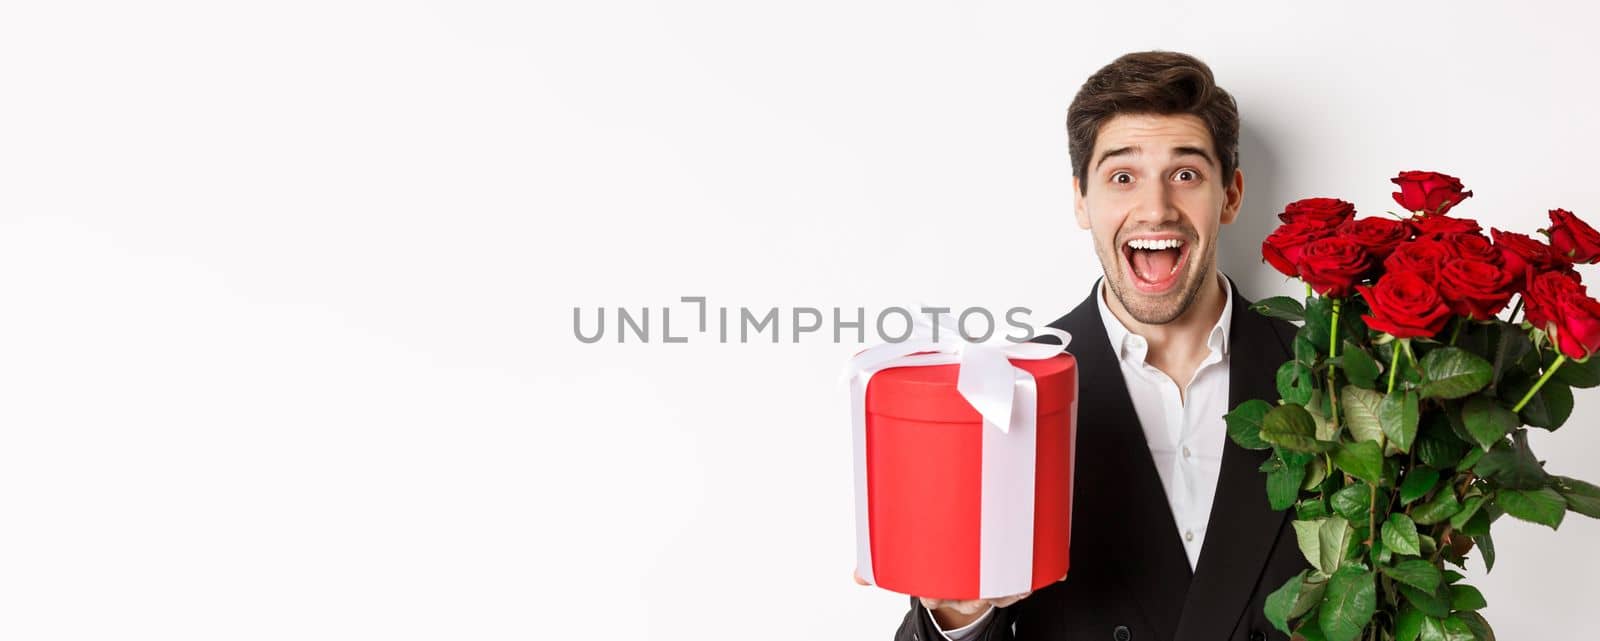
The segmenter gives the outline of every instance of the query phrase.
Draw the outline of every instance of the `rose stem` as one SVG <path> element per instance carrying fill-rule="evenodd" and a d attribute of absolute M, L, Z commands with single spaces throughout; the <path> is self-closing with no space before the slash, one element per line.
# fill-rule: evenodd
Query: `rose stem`
<path fill-rule="evenodd" d="M 1335 297 L 1332 301 L 1332 313 L 1330 327 L 1330 335 L 1328 380 L 1331 416 L 1333 425 L 1338 426 L 1338 402 L 1335 387 L 1336 383 L 1335 370 L 1338 342 L 1338 323 L 1341 306 L 1341 299 Z"/>
<path fill-rule="evenodd" d="M 1511 410 L 1515 413 L 1519 412 L 1531 399 L 1566 360 L 1566 355 L 1561 354 L 1544 373 L 1533 386 Z"/>
<path fill-rule="evenodd" d="M 1402 346 L 1400 342 L 1406 339 L 1396 339 L 1393 346 L 1393 351 L 1391 359 L 1387 393 L 1392 393 L 1395 385 L 1398 362 Z"/>
<path fill-rule="evenodd" d="M 1375 548 L 1378 527 L 1377 522 L 1377 516 L 1378 506 L 1377 501 L 1378 487 L 1378 483 L 1372 483 L 1370 487 L 1369 518 L 1369 537 L 1368 544 L 1369 550 Z"/>

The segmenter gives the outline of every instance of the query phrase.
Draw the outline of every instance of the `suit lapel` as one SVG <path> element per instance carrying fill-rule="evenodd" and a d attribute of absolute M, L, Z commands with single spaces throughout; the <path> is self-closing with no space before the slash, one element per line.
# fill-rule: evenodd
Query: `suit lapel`
<path fill-rule="evenodd" d="M 1050 325 L 1072 333 L 1071 352 L 1079 361 L 1080 397 L 1088 400 L 1079 404 L 1077 448 L 1086 455 L 1076 458 L 1072 564 L 1103 565 L 1127 583 L 1159 639 L 1174 637 L 1190 582 L 1190 568 L 1142 428 L 1098 310 L 1098 283 L 1087 300 L 1066 316 Z"/>
<path fill-rule="evenodd" d="M 1264 478 L 1258 468 L 1271 452 L 1247 450 L 1229 440 L 1225 442 L 1217 490 L 1193 584 L 1201 589 L 1190 590 L 1178 628 L 1178 640 L 1211 641 L 1228 638 L 1246 609 L 1275 543 L 1288 520 L 1288 513 L 1271 510 L 1265 494 Z M 1239 295 L 1235 285 L 1233 321 L 1230 331 L 1230 358 L 1229 409 L 1251 398 L 1275 402 L 1278 397 L 1274 373 L 1291 353 L 1268 319 L 1248 309 L 1249 302 Z"/>

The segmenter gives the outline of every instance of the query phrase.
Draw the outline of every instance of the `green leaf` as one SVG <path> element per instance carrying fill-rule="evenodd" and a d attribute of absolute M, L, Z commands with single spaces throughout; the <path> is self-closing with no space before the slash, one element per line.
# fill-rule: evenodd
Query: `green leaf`
<path fill-rule="evenodd" d="M 1419 559 L 1413 559 L 1400 562 L 1392 566 L 1380 568 L 1382 572 L 1399 582 L 1431 593 L 1437 590 L 1443 578 L 1440 569 L 1427 560 Z"/>
<path fill-rule="evenodd" d="M 1498 323 L 1498 340 L 1494 357 L 1494 383 L 1497 387 L 1509 372 L 1525 376 L 1528 372 L 1521 369 L 1519 365 L 1532 350 L 1533 346 L 1526 333 L 1519 328 L 1503 321 Z"/>
<path fill-rule="evenodd" d="M 1319 498 L 1313 497 L 1299 502 L 1296 506 L 1296 519 L 1306 521 L 1312 521 L 1324 518 L 1330 515 L 1326 506 Z"/>
<path fill-rule="evenodd" d="M 1368 389 L 1373 389 L 1379 373 L 1379 366 L 1376 360 L 1364 349 L 1351 342 L 1346 341 L 1340 356 L 1342 368 L 1347 379 L 1354 385 Z"/>
<path fill-rule="evenodd" d="M 1315 489 L 1326 479 L 1328 471 L 1324 457 L 1317 456 L 1308 464 L 1307 468 L 1306 476 L 1302 483 L 1302 490 L 1311 491 Z"/>
<path fill-rule="evenodd" d="M 1479 551 L 1485 566 L 1486 573 L 1492 572 L 1496 556 L 1492 535 L 1487 533 L 1481 535 L 1472 537 L 1476 547 Z"/>
<path fill-rule="evenodd" d="M 1442 398 L 1447 399 L 1460 398 L 1476 392 L 1488 384 L 1492 378 L 1493 372 L 1492 366 L 1482 358 L 1464 350 L 1452 347 L 1442 347 L 1429 352 L 1422 358 L 1421 367 L 1426 378 L 1421 388 L 1422 396 L 1426 398 Z"/>
<path fill-rule="evenodd" d="M 1397 392 L 1382 397 L 1378 409 L 1378 418 L 1382 431 L 1401 452 L 1409 452 L 1417 434 L 1419 413 L 1417 393 L 1413 391 Z"/>
<path fill-rule="evenodd" d="M 1397 554 L 1420 555 L 1420 544 L 1416 527 L 1413 521 L 1403 513 L 1396 512 L 1391 514 L 1382 527 L 1382 539 L 1385 546 L 1393 552 Z"/>
<path fill-rule="evenodd" d="M 1308 616 L 1299 626 L 1295 631 L 1294 636 L 1295 641 L 1326 641 L 1320 628 L 1316 618 Z"/>
<path fill-rule="evenodd" d="M 1470 630 L 1475 641 L 1495 641 L 1495 635 L 1488 623 L 1481 615 L 1476 612 L 1458 612 L 1451 618 L 1458 618 L 1462 620 Z"/>
<path fill-rule="evenodd" d="M 1487 450 L 1497 443 L 1509 432 L 1521 424 L 1517 415 L 1494 400 L 1480 395 L 1472 397 L 1466 401 L 1462 409 L 1462 416 L 1466 430 L 1477 444 Z"/>
<path fill-rule="evenodd" d="M 1302 581 L 1306 573 L 1302 572 L 1291 578 L 1278 589 L 1269 594 L 1265 601 L 1264 613 L 1268 621 L 1278 630 L 1286 634 L 1290 633 L 1289 622 L 1290 612 L 1297 601 L 1302 587 Z"/>
<path fill-rule="evenodd" d="M 1410 513 L 1414 522 L 1421 525 L 1431 525 L 1443 522 L 1460 511 L 1461 506 L 1452 488 L 1447 485 L 1438 491 L 1432 499 L 1425 503 L 1419 505 Z"/>
<path fill-rule="evenodd" d="M 1479 476 L 1494 481 L 1499 487 L 1528 490 L 1537 489 L 1545 486 L 1548 476 L 1528 445 L 1526 430 L 1517 430 L 1513 432 L 1512 443 L 1499 442 L 1473 466 L 1473 471 Z"/>
<path fill-rule="evenodd" d="M 1312 567 L 1321 569 L 1321 553 L 1320 532 L 1322 527 L 1329 519 L 1324 517 L 1312 520 L 1297 520 L 1292 522 L 1296 535 L 1297 544 L 1304 557 Z"/>
<path fill-rule="evenodd" d="M 1552 379 L 1565 384 L 1573 388 L 1585 389 L 1600 386 L 1600 359 L 1591 359 L 1584 362 L 1569 359 L 1552 375 Z M 1549 361 L 1553 362 L 1556 354 L 1551 351 Z M 1550 363 L 1546 363 L 1546 369 Z"/>
<path fill-rule="evenodd" d="M 1329 518 L 1321 524 L 1318 532 L 1319 552 L 1319 560 L 1317 564 L 1324 574 L 1332 575 L 1342 566 L 1346 558 L 1354 533 L 1347 520 L 1341 517 L 1335 516 Z"/>
<path fill-rule="evenodd" d="M 1425 641 L 1474 641 L 1473 633 L 1463 620 L 1452 617 L 1441 619 L 1429 619 L 1425 621 L 1420 640 Z"/>
<path fill-rule="evenodd" d="M 1504 513 L 1490 501 L 1486 500 L 1481 505 L 1479 509 L 1457 529 L 1458 533 L 1471 537 L 1481 536 L 1489 531 L 1491 524 L 1491 514 L 1496 518 Z"/>
<path fill-rule="evenodd" d="M 1546 382 L 1522 409 L 1519 416 L 1525 424 L 1552 430 L 1559 428 L 1570 416 L 1573 408 L 1573 398 L 1571 390 L 1566 384 L 1551 380 Z M 1536 382 L 1535 378 L 1529 377 L 1518 381 L 1510 386 L 1505 398 L 1520 400 Z"/>
<path fill-rule="evenodd" d="M 1453 468 L 1459 461 L 1467 449 L 1468 445 L 1454 434 L 1447 419 L 1440 413 L 1430 413 L 1419 434 L 1415 452 L 1425 465 L 1441 470 Z"/>
<path fill-rule="evenodd" d="M 1438 471 L 1430 468 L 1422 467 L 1414 467 L 1408 471 L 1400 487 L 1400 497 L 1402 505 L 1411 503 L 1427 494 L 1436 484 L 1440 475 Z"/>
<path fill-rule="evenodd" d="M 1301 405 L 1287 404 L 1272 408 L 1263 419 L 1261 435 L 1265 441 L 1291 451 L 1304 452 L 1319 452 L 1327 448 L 1315 439 L 1315 424 L 1310 414 Z"/>
<path fill-rule="evenodd" d="M 1285 296 L 1276 296 L 1260 300 L 1251 305 L 1251 309 L 1271 318 L 1276 318 L 1296 322 L 1303 321 L 1305 316 L 1305 310 L 1301 303 L 1293 298 Z"/>
<path fill-rule="evenodd" d="M 1487 601 L 1478 589 L 1469 585 L 1459 584 L 1450 586 L 1451 602 L 1452 609 L 1459 611 L 1475 611 L 1487 607 Z"/>
<path fill-rule="evenodd" d="M 1343 443 L 1333 454 L 1333 460 L 1336 466 L 1344 471 L 1373 485 L 1380 485 L 1383 471 L 1383 451 L 1378 443 L 1370 441 L 1363 441 L 1354 443 Z"/>
<path fill-rule="evenodd" d="M 1462 501 L 1462 509 L 1454 515 L 1450 517 L 1451 526 L 1458 531 L 1463 529 L 1471 518 L 1476 515 L 1481 507 L 1485 504 L 1486 500 L 1483 496 L 1471 496 Z"/>
<path fill-rule="evenodd" d="M 1337 442 L 1341 427 L 1331 420 L 1331 402 L 1327 396 L 1321 388 L 1313 390 L 1311 402 L 1305 406 L 1312 416 L 1316 425 L 1315 436 L 1318 441 Z"/>
<path fill-rule="evenodd" d="M 1425 616 L 1421 611 L 1407 604 L 1402 606 L 1396 620 L 1395 641 L 1418 641 L 1422 624 Z"/>
<path fill-rule="evenodd" d="M 1314 385 L 1312 380 L 1312 370 L 1297 361 L 1287 361 L 1281 365 L 1276 374 L 1277 388 L 1282 399 L 1288 403 L 1303 405 L 1310 401 Z"/>
<path fill-rule="evenodd" d="M 1423 554 L 1426 555 L 1432 554 L 1437 548 L 1436 541 L 1429 535 L 1419 533 L 1419 540 L 1420 548 Z"/>
<path fill-rule="evenodd" d="M 1368 518 L 1371 504 L 1371 490 L 1369 485 L 1357 482 L 1339 490 L 1329 497 L 1329 501 L 1335 513 L 1351 521 L 1353 525 L 1358 522 L 1365 523 Z"/>
<path fill-rule="evenodd" d="M 1295 359 L 1309 368 L 1314 368 L 1318 363 L 1320 356 L 1319 347 L 1325 346 L 1326 342 L 1319 344 L 1313 343 L 1308 336 L 1307 332 L 1303 330 L 1298 331 L 1293 342 L 1293 350 Z"/>
<path fill-rule="evenodd" d="M 1289 618 L 1294 619 L 1305 615 L 1320 604 L 1324 595 L 1326 586 L 1326 579 L 1319 579 L 1311 577 L 1307 577 L 1302 584 L 1298 598 L 1294 605 L 1289 612 Z"/>
<path fill-rule="evenodd" d="M 1376 609 L 1376 587 L 1373 573 L 1354 567 L 1339 569 L 1328 581 L 1318 618 L 1319 627 L 1327 641 L 1354 641 L 1370 621 Z"/>
<path fill-rule="evenodd" d="M 1444 590 L 1423 590 L 1411 585 L 1402 583 L 1398 586 L 1401 592 L 1411 604 L 1428 616 L 1434 618 L 1444 618 L 1449 616 L 1450 612 L 1448 592 Z M 1426 635 L 1426 625 L 1423 631 Z"/>
<path fill-rule="evenodd" d="M 1538 424 L 1530 422 L 1528 424 L 1554 431 L 1562 426 L 1571 415 L 1574 407 L 1574 399 L 1570 387 L 1564 384 L 1548 382 L 1541 388 L 1537 395 L 1543 402 L 1548 413 L 1547 424 Z"/>
<path fill-rule="evenodd" d="M 1562 476 L 1556 476 L 1551 478 L 1552 487 L 1566 499 L 1568 510 L 1593 518 L 1600 519 L 1600 488 L 1584 481 Z"/>
<path fill-rule="evenodd" d="M 1347 384 L 1340 393 L 1340 404 L 1344 414 L 1344 422 L 1357 441 L 1372 441 L 1382 444 L 1384 437 L 1384 433 L 1380 423 L 1380 405 L 1386 396 L 1382 393 Z"/>
<path fill-rule="evenodd" d="M 1496 496 L 1497 503 L 1506 513 L 1518 519 L 1547 526 L 1556 530 L 1563 519 L 1567 506 L 1564 498 L 1555 490 L 1546 487 L 1535 490 L 1521 490 L 1501 489 Z"/>
<path fill-rule="evenodd" d="M 1260 434 L 1264 417 L 1274 407 L 1265 401 L 1256 398 L 1242 403 L 1224 416 L 1227 430 L 1231 439 L 1242 448 L 1253 450 L 1262 450 L 1270 448 L 1270 444 L 1263 440 Z"/>
<path fill-rule="evenodd" d="M 1419 641 L 1447 641 L 1441 620 L 1430 616 L 1423 619 L 1419 637 Z"/>
<path fill-rule="evenodd" d="M 1267 493 L 1270 505 L 1273 510 L 1284 510 L 1292 506 L 1298 497 L 1307 470 L 1305 462 L 1294 465 L 1287 464 L 1276 458 L 1268 463 L 1274 467 L 1267 474 Z"/>

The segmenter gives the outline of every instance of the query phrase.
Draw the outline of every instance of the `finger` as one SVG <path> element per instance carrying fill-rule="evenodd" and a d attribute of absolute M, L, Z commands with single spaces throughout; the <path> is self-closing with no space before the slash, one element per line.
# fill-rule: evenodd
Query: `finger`
<path fill-rule="evenodd" d="M 944 602 L 943 600 L 923 597 L 919 597 L 919 600 L 925 609 L 932 610 L 939 608 Z"/>
<path fill-rule="evenodd" d="M 987 600 L 969 600 L 967 601 L 947 601 L 943 604 L 946 609 L 953 610 L 967 616 L 978 614 L 991 605 Z"/>
<path fill-rule="evenodd" d="M 852 575 L 854 580 L 858 585 L 867 586 L 872 585 L 870 582 L 862 578 L 856 570 L 852 570 Z"/>
<path fill-rule="evenodd" d="M 996 607 L 1002 608 L 1010 606 L 1031 595 L 1031 591 L 1020 594 L 991 600 L 991 603 Z"/>

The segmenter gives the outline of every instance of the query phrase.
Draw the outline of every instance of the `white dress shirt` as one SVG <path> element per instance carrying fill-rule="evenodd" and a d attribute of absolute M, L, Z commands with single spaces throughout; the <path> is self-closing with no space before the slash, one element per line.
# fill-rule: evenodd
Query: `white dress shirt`
<path fill-rule="evenodd" d="M 1225 416 L 1229 397 L 1229 346 L 1233 296 L 1228 279 L 1220 277 L 1226 300 L 1222 313 L 1206 339 L 1210 352 L 1195 371 L 1182 396 L 1172 378 L 1147 362 L 1148 343 L 1145 338 L 1131 332 L 1111 311 L 1106 302 L 1106 288 L 1102 279 L 1097 298 L 1099 312 L 1147 443 L 1192 570 L 1197 566 L 1218 482 L 1226 434 Z M 992 608 L 971 625 L 942 632 L 949 641 L 962 641 L 974 635 L 992 614 Z"/>

